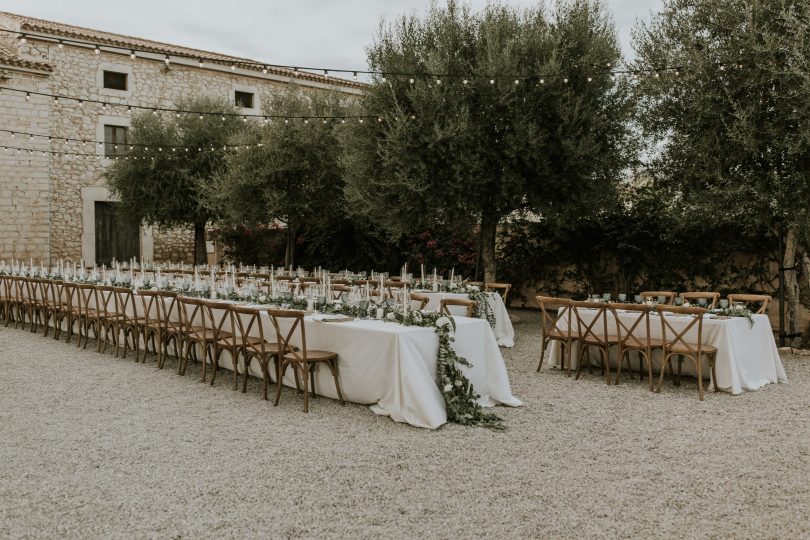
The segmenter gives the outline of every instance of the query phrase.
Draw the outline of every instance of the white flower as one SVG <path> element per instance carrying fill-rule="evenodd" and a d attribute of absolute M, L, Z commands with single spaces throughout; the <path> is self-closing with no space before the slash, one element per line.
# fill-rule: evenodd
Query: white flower
<path fill-rule="evenodd" d="M 450 324 L 450 319 L 446 316 L 442 316 L 436 320 L 436 325 L 437 327 L 441 327 L 446 326 Z"/>
<path fill-rule="evenodd" d="M 391 321 L 395 320 L 395 315 L 393 312 L 389 312 L 386 316 L 387 319 Z"/>
<path fill-rule="evenodd" d="M 450 392 L 452 389 L 452 385 L 450 384 L 448 384 L 444 386 L 444 391 L 446 392 Z"/>
<path fill-rule="evenodd" d="M 460 380 L 456 380 L 455 383 L 455 385 L 459 387 L 462 386 L 463 382 Z"/>
<path fill-rule="evenodd" d="M 472 286 L 470 287 L 473 292 L 480 292 L 480 287 L 476 286 Z"/>

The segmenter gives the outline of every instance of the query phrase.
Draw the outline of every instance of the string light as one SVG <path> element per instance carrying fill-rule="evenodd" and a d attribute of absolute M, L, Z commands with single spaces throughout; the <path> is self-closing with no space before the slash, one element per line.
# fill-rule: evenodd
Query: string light
<path fill-rule="evenodd" d="M 134 60 L 135 58 L 136 60 L 136 54 L 134 50 L 131 50 L 129 54 L 130 58 Z"/>
<path fill-rule="evenodd" d="M 58 45 L 57 43 L 57 48 L 61 50 L 62 49 L 64 48 L 64 44 L 61 39 L 60 41 L 59 39 Z"/>
<path fill-rule="evenodd" d="M 167 67 L 169 67 L 171 61 L 169 55 L 165 55 L 164 62 Z"/>
<path fill-rule="evenodd" d="M 101 51 L 99 47 L 100 46 L 95 46 L 94 50 L 94 54 L 96 55 L 100 55 Z"/>
<path fill-rule="evenodd" d="M 27 42 L 27 38 L 25 34 L 21 34 L 19 37 L 19 41 L 21 45 L 25 45 Z"/>

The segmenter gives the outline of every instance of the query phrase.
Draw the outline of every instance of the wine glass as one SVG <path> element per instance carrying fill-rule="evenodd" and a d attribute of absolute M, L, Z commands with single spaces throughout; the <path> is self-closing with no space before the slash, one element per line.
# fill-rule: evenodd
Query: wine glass
<path fill-rule="evenodd" d="M 638 295 L 634 295 L 634 302 L 637 304 L 641 304 L 643 299 L 642 296 L 637 294 Z"/>
<path fill-rule="evenodd" d="M 698 298 L 698 304 L 701 308 L 705 308 L 707 304 L 707 299 L 705 298 Z"/>
<path fill-rule="evenodd" d="M 627 298 L 627 295 L 623 293 L 619 293 L 621 294 L 618 294 L 618 300 L 621 302 L 625 302 Z"/>
<path fill-rule="evenodd" d="M 721 309 L 727 309 L 729 305 L 729 303 L 728 299 L 720 299 L 719 301 L 719 305 Z"/>
<path fill-rule="evenodd" d="M 677 306 L 682 306 L 683 304 L 683 297 L 679 296 L 676 296 L 674 300 L 674 304 Z"/>

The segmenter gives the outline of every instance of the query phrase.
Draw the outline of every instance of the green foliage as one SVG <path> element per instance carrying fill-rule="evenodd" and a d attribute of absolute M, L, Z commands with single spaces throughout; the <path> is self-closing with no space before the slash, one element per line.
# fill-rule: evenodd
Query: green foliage
<path fill-rule="evenodd" d="M 128 159 L 115 161 L 105 172 L 105 177 L 112 192 L 120 201 L 120 209 L 130 217 L 163 227 L 196 225 L 197 262 L 201 262 L 199 253 L 201 244 L 204 259 L 204 226 L 214 215 L 201 198 L 201 193 L 223 167 L 226 151 L 222 148 L 233 134 L 241 128 L 241 123 L 236 116 L 226 116 L 183 114 L 179 118 L 144 113 L 133 117 L 127 143 L 133 145 L 128 153 Z M 223 101 L 212 98 L 196 98 L 177 103 L 179 109 L 200 112 L 233 113 L 233 108 Z M 189 146 L 189 151 L 179 148 L 171 149 L 177 146 Z"/>
<path fill-rule="evenodd" d="M 644 77 L 639 84 L 640 106 L 639 119 L 652 145 L 659 146 L 650 165 L 659 178 L 681 194 L 689 205 L 712 214 L 715 219 L 760 226 L 806 228 L 810 206 L 808 143 L 810 136 L 807 69 L 810 44 L 807 31 L 810 8 L 805 0 L 669 0 L 664 9 L 647 24 L 642 24 L 634 34 L 638 65 L 682 66 L 680 76 Z"/>
<path fill-rule="evenodd" d="M 221 148 L 240 127 L 241 123 L 237 117 L 229 116 L 223 122 L 219 116 L 186 114 L 178 118 L 145 113 L 133 117 L 128 142 L 133 145 L 151 145 L 162 149 L 134 146 L 129 153 L 129 159 L 116 161 L 106 170 L 106 177 L 111 190 L 120 200 L 123 210 L 134 217 L 145 220 L 149 223 L 167 227 L 205 222 L 211 217 L 211 211 L 201 202 L 200 192 L 222 168 L 226 151 Z M 177 104 L 179 109 L 212 112 L 234 112 L 228 104 L 212 98 L 198 98 Z M 188 152 L 179 149 L 172 151 L 171 146 L 192 146 Z"/>
<path fill-rule="evenodd" d="M 697 213 L 690 207 L 674 198 L 668 190 L 650 183 L 623 189 L 620 204 L 612 211 L 581 219 L 572 226 L 561 226 L 547 220 L 514 222 L 504 229 L 501 239 L 500 264 L 518 294 L 521 287 L 527 286 L 545 294 L 582 296 L 607 292 L 633 294 L 645 290 L 711 290 L 723 293 L 742 291 L 749 292 L 763 290 L 772 293 L 773 283 L 768 263 L 777 256 L 769 251 L 768 231 L 762 228 L 756 229 L 746 222 L 732 223 Z M 533 305 L 533 298 L 522 298 L 529 305 Z"/>
<path fill-rule="evenodd" d="M 314 121 L 284 121 L 280 119 L 264 125 L 250 124 L 232 140 L 253 144 L 226 156 L 225 166 L 205 192 L 206 205 L 220 212 L 225 223 L 252 226 L 277 222 L 283 223 L 288 233 L 286 264 L 295 264 L 294 257 L 295 238 L 303 228 L 330 227 L 344 219 L 346 211 L 342 193 L 343 179 L 338 161 L 340 148 L 335 125 Z M 290 116 L 337 115 L 346 110 L 344 105 L 336 95 L 316 93 L 305 95 L 294 89 L 271 95 L 265 107 L 277 114 Z"/>
<path fill-rule="evenodd" d="M 633 152 L 627 121 L 631 108 L 627 86 L 604 75 L 589 82 L 581 66 L 615 66 L 621 57 L 613 26 L 601 3 L 582 0 L 562 2 L 551 17 L 538 7 L 524 11 L 493 3 L 477 14 L 451 0 L 446 8 L 433 5 L 423 19 L 404 17 L 382 28 L 369 51 L 370 68 L 391 74 L 384 81 L 378 77 L 370 87 L 364 103 L 368 111 L 382 114 L 383 121 L 358 124 L 349 131 L 344 164 L 347 176 L 347 196 L 356 211 L 382 225 L 393 237 L 473 218 L 481 222 L 483 264 L 490 278 L 494 278 L 494 226 L 501 218 L 517 210 L 530 209 L 556 220 L 567 220 L 581 212 L 590 213 L 602 205 Z M 473 76 L 465 86 L 459 78 L 447 78 L 441 82 L 418 76 L 413 83 L 395 73 L 437 73 Z M 569 74 L 567 83 L 555 76 L 540 84 L 540 77 L 521 81 L 498 79 L 494 86 L 489 79 L 509 74 Z"/>

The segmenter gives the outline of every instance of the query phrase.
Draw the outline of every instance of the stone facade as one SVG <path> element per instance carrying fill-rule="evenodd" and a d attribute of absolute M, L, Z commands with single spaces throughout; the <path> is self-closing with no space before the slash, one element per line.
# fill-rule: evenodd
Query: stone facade
<path fill-rule="evenodd" d="M 254 93 L 254 109 L 243 109 L 245 114 L 262 114 L 264 98 L 295 80 L 301 87 L 314 89 L 333 88 L 353 94 L 361 91 L 356 83 L 312 76 L 295 77 L 278 69 L 265 73 L 253 66 L 232 68 L 232 61 L 207 61 L 202 69 L 186 49 L 83 29 L 0 12 L 0 28 L 21 32 L 31 30 L 24 43 L 9 34 L 0 35 L 0 86 L 48 94 L 111 102 L 122 106 L 105 106 L 89 103 L 79 106 L 76 101 L 33 95 L 28 99 L 21 93 L 0 90 L 0 129 L 94 141 L 104 140 L 104 125 L 128 126 L 137 109 L 130 111 L 127 106 L 175 108 L 179 99 L 203 95 L 222 97 L 234 102 L 235 91 Z M 111 161 L 103 156 L 103 146 L 27 137 L 0 132 L 0 144 L 36 149 L 40 154 L 0 150 L 0 259 L 32 257 L 37 260 L 95 260 L 95 202 L 112 200 L 102 174 Z M 193 254 L 193 234 L 187 229 L 159 231 L 143 225 L 140 230 L 141 256 L 148 260 L 190 261 Z M 103 88 L 103 70 L 127 73 L 127 91 Z M 60 155 L 41 155 L 42 150 L 56 152 L 96 153 L 101 159 L 86 159 Z M 115 50 L 104 45 L 126 43 L 139 52 L 133 60 L 127 50 Z M 166 66 L 162 50 L 179 55 Z M 192 51 L 208 58 L 227 58 L 211 53 Z M 59 39 L 77 40 L 79 35 L 83 44 L 65 42 L 59 47 Z M 94 50 L 93 37 L 102 48 L 99 55 Z M 22 64 L 34 66 L 38 69 L 24 68 Z"/>

